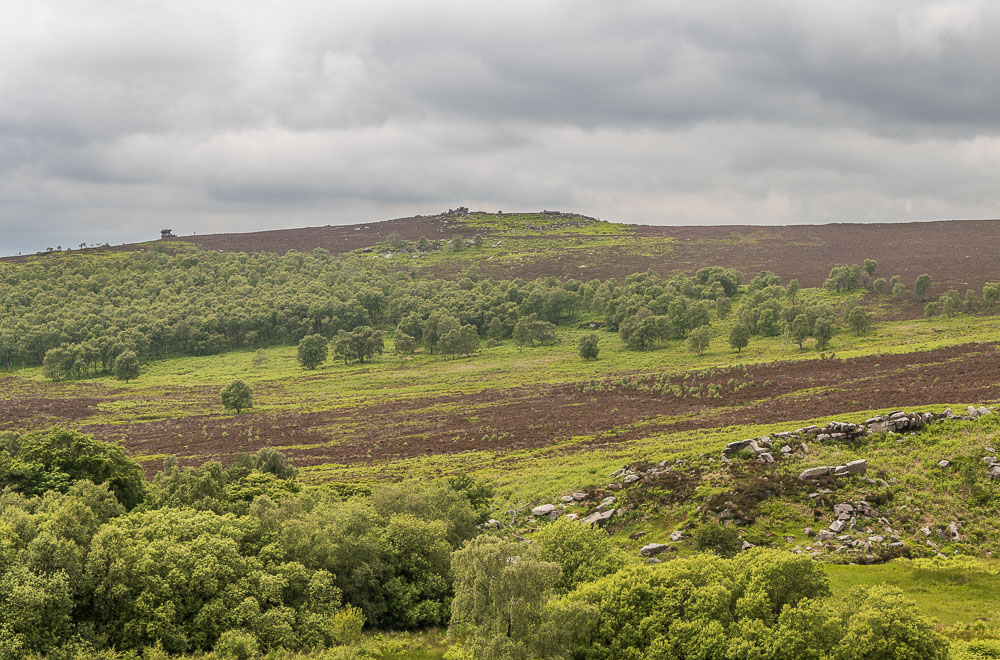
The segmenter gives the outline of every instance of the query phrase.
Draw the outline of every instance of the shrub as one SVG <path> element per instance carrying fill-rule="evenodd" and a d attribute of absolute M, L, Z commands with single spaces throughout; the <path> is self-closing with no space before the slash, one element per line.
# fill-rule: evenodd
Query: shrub
<path fill-rule="evenodd" d="M 737 530 L 733 527 L 724 526 L 714 523 L 707 523 L 698 527 L 692 535 L 693 544 L 698 550 L 712 552 L 724 558 L 733 557 L 742 550 L 742 541 Z"/>
<path fill-rule="evenodd" d="M 580 338 L 578 348 L 580 356 L 585 360 L 597 359 L 599 352 L 599 339 L 597 333 L 590 333 Z"/>
<path fill-rule="evenodd" d="M 328 354 L 328 342 L 322 335 L 315 334 L 305 336 L 301 339 L 298 345 L 297 357 L 301 366 L 308 369 L 315 369 L 321 364 L 326 361 Z"/>
<path fill-rule="evenodd" d="M 256 637 L 250 633 L 240 630 L 229 630 L 221 634 L 214 648 L 216 654 L 223 658 L 235 660 L 249 660 L 259 657 L 259 649 Z"/>
<path fill-rule="evenodd" d="M 235 380 L 221 390 L 220 397 L 222 405 L 227 409 L 234 410 L 239 414 L 244 409 L 248 409 L 253 407 L 253 394 L 251 389 L 243 380 Z"/>

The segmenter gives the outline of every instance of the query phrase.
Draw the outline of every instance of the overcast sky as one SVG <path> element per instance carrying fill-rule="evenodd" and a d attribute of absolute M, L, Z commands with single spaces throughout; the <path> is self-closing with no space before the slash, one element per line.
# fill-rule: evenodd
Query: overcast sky
<path fill-rule="evenodd" d="M 382 1 L 4 0 L 0 5 L 0 255 L 101 242 L 121 243 L 153 238 L 166 226 L 181 234 L 350 223 L 441 211 L 461 205 L 483 210 L 568 210 L 613 220 L 656 224 L 787 223 L 998 217 L 1000 198 L 1000 82 L 996 38 L 1000 30 L 999 3 L 891 1 L 775 2 L 441 1 Z"/>

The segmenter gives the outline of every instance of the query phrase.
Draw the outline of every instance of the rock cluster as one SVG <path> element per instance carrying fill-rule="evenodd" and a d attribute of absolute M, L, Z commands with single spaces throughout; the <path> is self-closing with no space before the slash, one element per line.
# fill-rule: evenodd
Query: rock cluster
<path fill-rule="evenodd" d="M 832 421 L 821 427 L 816 425 L 728 443 L 722 453 L 722 463 L 731 463 L 733 455 L 745 450 L 751 451 L 759 462 L 773 463 L 778 459 L 787 459 L 809 454 L 807 440 L 820 443 L 848 443 L 863 436 L 879 433 L 913 432 L 934 421 L 948 419 L 973 420 L 996 413 L 994 408 L 969 406 L 965 415 L 956 415 L 950 408 L 941 413 L 895 411 L 857 423 Z M 806 536 L 816 539 L 812 546 L 792 548 L 794 553 L 810 552 L 816 556 L 826 551 L 858 555 L 853 561 L 872 563 L 889 554 L 901 552 L 905 544 L 886 518 L 867 502 L 840 502 L 833 507 L 833 519 L 826 528 L 818 531 L 806 528 Z M 603 526 L 622 511 L 615 507 L 618 498 L 609 495 L 594 505 L 586 492 L 575 492 L 559 497 L 560 504 L 545 503 L 531 509 L 532 519 L 546 518 L 555 521 L 567 506 L 582 505 L 593 507 L 588 515 L 569 513 L 566 518 L 588 525 Z M 616 491 L 637 484 L 644 479 L 669 472 L 676 466 L 686 464 L 682 458 L 671 461 L 662 461 L 653 467 L 626 466 L 612 472 L 605 490 Z M 810 467 L 799 474 L 800 481 L 828 477 L 865 476 L 868 466 L 867 459 L 857 459 L 841 465 Z M 677 548 L 663 543 L 648 543 L 638 553 L 653 562 L 658 562 L 654 555 Z M 938 528 L 937 534 L 942 540 L 959 541 L 962 537 L 957 523 L 952 522 L 945 528 Z M 1000 479 L 1000 462 L 992 454 L 983 458 L 991 478 Z M 732 506 L 720 513 L 720 521 L 733 519 Z M 670 541 L 677 542 L 686 537 L 682 531 L 670 533 Z M 810 498 L 817 498 L 832 491 L 820 487 Z M 867 479 L 868 483 L 889 486 L 883 479 Z M 949 460 L 943 459 L 937 464 L 943 469 L 952 465 Z M 920 530 L 928 537 L 933 533 L 929 525 Z M 491 520 L 485 526 L 503 527 L 499 521 Z M 636 540 L 647 533 L 639 532 L 629 537 Z M 747 541 L 743 547 L 753 547 Z"/>

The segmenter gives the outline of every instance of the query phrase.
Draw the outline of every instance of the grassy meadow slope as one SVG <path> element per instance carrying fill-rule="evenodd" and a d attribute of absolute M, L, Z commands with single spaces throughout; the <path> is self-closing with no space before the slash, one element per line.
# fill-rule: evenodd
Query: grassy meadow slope
<path fill-rule="evenodd" d="M 652 269 L 668 276 L 714 265 L 738 268 L 748 280 L 761 269 L 802 282 L 801 299 L 833 308 L 839 320 L 829 347 L 819 352 L 812 337 L 799 348 L 786 336 L 754 337 L 739 354 L 728 346 L 735 315 L 712 315 L 709 348 L 697 356 L 679 339 L 648 351 L 630 350 L 615 333 L 602 330 L 603 315 L 585 311 L 557 329 L 554 345 L 519 347 L 509 340 L 485 343 L 472 357 L 394 354 L 393 327 L 386 327 L 385 352 L 371 363 L 328 362 L 311 371 L 298 366 L 294 344 L 227 350 L 211 355 L 170 357 L 143 364 L 140 377 L 125 383 L 107 376 L 51 382 L 39 366 L 0 371 L 0 430 L 28 430 L 63 424 L 121 444 L 152 475 L 169 455 L 191 466 L 270 446 L 281 450 L 299 468 L 302 480 L 351 492 L 368 492 L 387 480 L 436 478 L 469 472 L 495 484 L 494 517 L 520 535 L 529 535 L 549 522 L 529 515 L 531 508 L 575 492 L 587 492 L 587 500 L 565 506 L 562 513 L 589 514 L 604 496 L 616 496 L 618 513 L 607 526 L 615 542 L 636 559 L 643 545 L 656 541 L 672 546 L 667 555 L 695 552 L 688 533 L 697 523 L 719 520 L 722 509 L 739 509 L 741 537 L 749 543 L 810 553 L 827 563 L 835 593 L 846 597 L 852 587 L 887 582 L 902 587 L 952 639 L 1000 638 L 1000 564 L 991 558 L 1000 547 L 1000 482 L 989 479 L 983 459 L 1000 446 L 1000 415 L 933 423 L 913 433 L 877 433 L 853 442 L 808 442 L 808 449 L 769 465 L 744 456 L 727 465 L 719 459 L 725 443 L 837 420 L 856 422 L 895 410 L 939 412 L 1000 404 L 1000 319 L 990 307 L 924 319 L 922 300 L 878 295 L 867 289 L 838 293 L 820 288 L 832 266 L 876 259 L 880 276 L 900 275 L 908 288 L 925 271 L 935 279 L 931 300 L 951 288 L 980 290 L 985 282 L 1000 281 L 1000 221 L 768 228 L 676 228 L 621 225 L 569 214 L 494 214 L 457 212 L 359 226 L 189 237 L 131 247 L 144 250 L 307 251 L 316 248 L 411 269 L 415 276 L 604 279 Z M 885 553 L 838 551 L 833 543 L 821 548 L 805 529 L 824 529 L 834 518 L 833 505 L 861 501 L 872 503 L 888 524 L 862 519 L 852 538 L 885 537 Z M 869 461 L 866 478 L 828 479 L 819 484 L 796 479 L 803 469 L 860 459 Z M 237 377 L 254 390 L 254 408 L 238 416 L 222 409 L 218 390 Z M 672 465 L 668 477 L 647 478 L 618 490 L 610 475 L 624 466 L 644 468 L 662 462 Z M 871 312 L 874 326 L 866 334 L 851 333 L 839 319 L 842 310 L 858 303 Z M 584 362 L 577 353 L 578 340 L 598 328 L 600 358 Z M 420 237 L 442 242 L 461 237 L 459 249 L 416 250 Z M 113 259 L 119 250 L 38 259 Z M 958 569 L 939 558 L 957 555 L 976 558 Z M 428 638 L 429 658 L 440 654 L 439 639 Z M 958 539 L 941 531 L 954 521 L 961 529 Z M 867 554 L 890 563 L 865 566 Z M 890 536 L 904 544 L 889 552 Z"/>

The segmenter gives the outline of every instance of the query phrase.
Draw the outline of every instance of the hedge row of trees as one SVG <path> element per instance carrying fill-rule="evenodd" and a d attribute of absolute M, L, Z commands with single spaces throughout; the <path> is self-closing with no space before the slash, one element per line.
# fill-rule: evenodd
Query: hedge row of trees
<path fill-rule="evenodd" d="M 428 483 L 382 484 L 373 494 L 342 498 L 330 489 L 304 488 L 295 479 L 295 471 L 276 450 L 262 449 L 256 455 L 239 455 L 228 469 L 216 462 L 181 468 L 169 458 L 151 484 L 117 445 L 106 444 L 68 429 L 20 435 L 0 433 L 0 657 L 118 657 L 110 648 L 125 653 L 196 653 L 214 649 L 226 657 L 251 657 L 267 650 L 304 651 L 358 643 L 363 628 L 417 629 L 448 624 L 454 640 L 480 658 L 944 658 L 945 644 L 897 591 L 882 587 L 859 593 L 844 610 L 831 603 L 823 567 L 804 557 L 762 549 L 738 554 L 730 560 L 707 553 L 654 566 L 631 563 L 603 530 L 563 519 L 542 527 L 529 541 L 514 539 L 497 530 L 481 533 L 492 493 L 488 486 L 465 475 Z M 732 557 L 733 543 L 702 543 Z"/>

